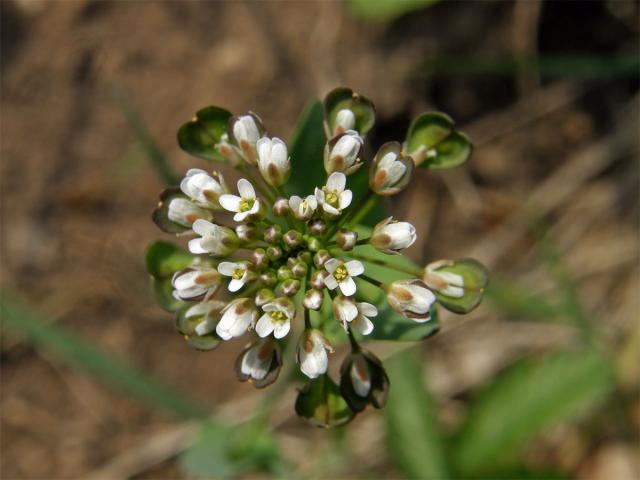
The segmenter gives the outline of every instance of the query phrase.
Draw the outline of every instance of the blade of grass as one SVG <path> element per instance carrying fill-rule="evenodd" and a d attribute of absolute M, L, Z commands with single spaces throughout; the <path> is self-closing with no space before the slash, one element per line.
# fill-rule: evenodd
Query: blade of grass
<path fill-rule="evenodd" d="M 155 141 L 146 127 L 144 122 L 125 92 L 121 87 L 113 87 L 113 95 L 121 110 L 126 120 L 129 127 L 137 140 L 144 150 L 152 166 L 160 179 L 165 185 L 170 186 L 178 184 L 179 180 L 166 158 L 157 145 Z"/>
<path fill-rule="evenodd" d="M 387 363 L 387 369 L 392 383 L 386 408 L 387 434 L 390 451 L 395 464 L 408 478 L 437 479 L 450 478 L 447 467 L 439 430 L 436 419 L 436 405 L 421 381 L 424 377 L 417 349 L 411 349 L 393 356 Z"/>
<path fill-rule="evenodd" d="M 180 417 L 189 418 L 205 418 L 208 412 L 205 408 L 189 398 L 183 393 L 114 357 L 100 350 L 94 345 L 72 333 L 63 327 L 49 324 L 37 314 L 26 308 L 3 292 L 0 295 L 0 310 L 2 318 L 2 327 L 13 330 L 21 334 L 38 349 L 51 353 L 75 368 L 86 372 L 149 405 L 162 408 Z"/>

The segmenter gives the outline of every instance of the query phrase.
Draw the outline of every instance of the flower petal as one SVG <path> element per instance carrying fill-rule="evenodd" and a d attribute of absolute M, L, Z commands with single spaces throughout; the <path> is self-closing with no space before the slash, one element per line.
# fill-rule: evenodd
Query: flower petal
<path fill-rule="evenodd" d="M 275 324 L 274 331 L 274 336 L 277 340 L 284 337 L 289 333 L 290 329 L 290 321 L 286 321 L 284 322 L 279 322 Z"/>
<path fill-rule="evenodd" d="M 228 289 L 231 292 L 235 292 L 241 289 L 245 283 L 246 282 L 241 279 L 232 279 L 229 284 Z"/>
<path fill-rule="evenodd" d="M 239 193 L 242 198 L 251 199 L 255 199 L 256 197 L 255 191 L 253 185 L 247 180 L 243 178 L 238 180 L 237 185 Z"/>
<path fill-rule="evenodd" d="M 329 276 L 325 277 L 324 282 L 325 286 L 331 290 L 333 290 L 337 288 L 338 287 L 338 283 L 334 276 L 332 275 L 327 275 Z"/>
<path fill-rule="evenodd" d="M 188 247 L 189 251 L 193 254 L 202 254 L 209 253 L 204 249 L 201 244 L 201 238 L 197 238 L 190 240 L 188 243 Z"/>
<path fill-rule="evenodd" d="M 352 276 L 356 276 L 360 275 L 365 272 L 364 271 L 364 267 L 362 263 L 360 261 L 356 260 L 352 260 L 345 263 L 345 266 L 349 275 Z"/>
<path fill-rule="evenodd" d="M 346 183 L 346 176 L 341 172 L 333 172 L 329 177 L 327 181 L 326 185 L 329 190 L 333 192 L 334 191 L 341 192 L 344 190 Z"/>
<path fill-rule="evenodd" d="M 345 280 L 339 283 L 340 289 L 345 296 L 350 296 L 354 295 L 357 289 L 356 286 L 355 282 L 349 275 Z"/>
<path fill-rule="evenodd" d="M 220 205 L 226 210 L 232 212 L 239 212 L 240 208 L 240 204 L 241 198 L 235 195 L 229 194 L 224 194 L 220 196 L 219 201 Z"/>
<path fill-rule="evenodd" d="M 324 263 L 324 267 L 331 275 L 342 262 L 339 260 L 335 258 L 331 258 Z"/>
<path fill-rule="evenodd" d="M 234 262 L 222 262 L 218 265 L 217 269 L 220 274 L 227 276 L 231 276 L 236 269 L 240 268 L 244 268 L 241 264 Z"/>
<path fill-rule="evenodd" d="M 274 329 L 274 322 L 269 314 L 265 314 L 261 316 L 256 325 L 255 330 L 258 335 L 263 338 L 269 336 Z"/>
<path fill-rule="evenodd" d="M 344 209 L 348 207 L 351 203 L 352 199 L 352 191 L 350 190 L 344 190 L 339 196 L 339 205 L 340 209 Z"/>

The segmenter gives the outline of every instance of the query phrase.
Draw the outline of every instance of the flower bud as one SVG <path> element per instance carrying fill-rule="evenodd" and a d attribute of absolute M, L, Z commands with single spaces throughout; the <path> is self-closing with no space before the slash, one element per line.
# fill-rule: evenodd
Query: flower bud
<path fill-rule="evenodd" d="M 283 239 L 284 243 L 291 249 L 296 247 L 300 245 L 303 239 L 301 233 L 295 230 L 289 230 L 284 234 Z"/>
<path fill-rule="evenodd" d="M 389 380 L 380 360 L 370 352 L 363 350 L 358 352 L 354 352 L 346 357 L 340 369 L 340 391 L 343 397 L 354 412 L 361 412 L 369 402 L 375 408 L 379 409 L 384 407 L 386 403 L 389 389 Z"/>
<path fill-rule="evenodd" d="M 303 237 L 307 245 L 308 250 L 311 252 L 316 252 L 322 248 L 323 244 L 318 238 L 311 236 L 307 235 Z"/>
<path fill-rule="evenodd" d="M 249 114 L 239 117 L 231 117 L 229 121 L 229 131 L 232 142 L 239 148 L 244 158 L 250 165 L 257 165 L 257 156 L 256 145 L 258 141 L 264 134 L 265 130 L 259 117 L 251 112 Z"/>
<path fill-rule="evenodd" d="M 356 123 L 356 119 L 354 113 L 349 109 L 343 109 L 337 112 L 334 131 L 334 135 L 336 135 L 354 129 Z"/>
<path fill-rule="evenodd" d="M 284 184 L 289 178 L 291 171 L 291 167 L 286 144 L 280 139 L 275 137 L 271 139 L 266 136 L 257 141 L 256 146 L 258 157 L 258 167 L 263 177 L 267 183 L 273 186 L 278 187 Z"/>
<path fill-rule="evenodd" d="M 284 216 L 290 213 L 289 202 L 286 198 L 279 198 L 274 202 L 273 209 L 273 213 L 277 216 Z"/>
<path fill-rule="evenodd" d="M 305 308 L 313 310 L 318 310 L 322 305 L 323 300 L 323 296 L 321 291 L 313 288 L 306 291 L 303 300 L 303 304 Z"/>
<path fill-rule="evenodd" d="M 298 345 L 297 354 L 297 362 L 299 363 L 301 371 L 308 377 L 313 379 L 327 372 L 328 365 L 328 353 L 333 353 L 333 348 L 324 335 L 318 329 L 308 329 L 303 332 Z"/>
<path fill-rule="evenodd" d="M 228 189 L 221 174 L 214 171 L 212 175 L 201 169 L 194 168 L 187 171 L 186 175 L 180 185 L 180 189 L 199 206 L 206 208 L 220 208 L 219 199 L 220 195 L 228 193 Z"/>
<path fill-rule="evenodd" d="M 262 307 L 265 304 L 271 301 L 275 298 L 275 294 L 273 290 L 266 288 L 262 288 L 256 293 L 255 298 L 255 303 L 258 307 Z"/>
<path fill-rule="evenodd" d="M 279 374 L 282 364 L 282 360 L 279 346 L 272 338 L 268 337 L 257 341 L 247 346 L 239 355 L 235 363 L 235 369 L 237 377 L 241 382 L 248 381 L 256 388 L 263 388 L 275 382 Z"/>
<path fill-rule="evenodd" d="M 276 287 L 276 295 L 283 295 L 289 297 L 296 295 L 300 289 L 301 283 L 299 280 L 290 278 L 285 280 Z"/>
<path fill-rule="evenodd" d="M 327 250 L 322 249 L 318 251 L 317 252 L 313 258 L 314 265 L 318 268 L 322 268 L 323 267 L 325 262 L 331 258 L 332 258 L 330 254 Z"/>
<path fill-rule="evenodd" d="M 344 133 L 331 139 L 325 146 L 324 155 L 324 165 L 327 175 L 337 171 L 350 175 L 360 168 L 362 162 L 359 157 L 363 146 L 363 141 L 356 131 L 349 130 Z"/>
<path fill-rule="evenodd" d="M 262 273 L 259 278 L 261 282 L 270 287 L 274 286 L 277 282 L 277 278 L 275 273 L 272 271 L 269 271 Z"/>
<path fill-rule="evenodd" d="M 422 278 L 426 285 L 435 293 L 439 303 L 445 308 L 455 313 L 462 314 L 470 312 L 480 304 L 488 281 L 488 273 L 485 267 L 474 259 L 467 258 L 453 261 L 449 260 L 441 260 L 428 264 L 425 269 Z"/>
<path fill-rule="evenodd" d="M 336 235 L 336 242 L 340 248 L 344 251 L 349 251 L 353 249 L 356 244 L 358 235 L 357 236 L 357 232 L 344 229 L 340 229 Z"/>
<path fill-rule="evenodd" d="M 230 302 L 222 311 L 222 316 L 216 327 L 216 333 L 221 339 L 226 340 L 240 336 L 246 332 L 256 321 L 258 317 L 258 312 L 252 299 L 248 298 L 238 298 Z"/>
<path fill-rule="evenodd" d="M 210 292 L 215 290 L 220 284 L 220 275 L 215 268 L 199 267 L 190 267 L 177 272 L 172 276 L 173 295 L 176 299 L 190 301 L 202 299 Z"/>
<path fill-rule="evenodd" d="M 431 318 L 430 314 L 432 306 L 436 300 L 435 295 L 431 292 L 423 281 L 415 279 L 410 280 L 401 280 L 393 282 L 387 288 L 387 300 L 390 306 L 398 313 L 406 317 L 419 323 L 428 322 Z"/>
<path fill-rule="evenodd" d="M 297 259 L 302 262 L 306 264 L 310 263 L 312 259 L 311 253 L 309 251 L 305 250 L 300 252 L 297 255 Z"/>
<path fill-rule="evenodd" d="M 266 250 L 267 255 L 271 261 L 274 261 L 278 259 L 282 256 L 282 252 L 281 248 L 273 246 L 269 246 Z"/>
<path fill-rule="evenodd" d="M 318 290 L 324 289 L 325 287 L 324 279 L 328 276 L 328 272 L 321 270 L 317 270 L 311 275 L 310 282 L 310 286 Z"/>
<path fill-rule="evenodd" d="M 317 200 L 314 195 L 310 195 L 304 198 L 294 195 L 288 200 L 288 204 L 291 211 L 295 218 L 299 220 L 306 221 L 312 217 L 317 207 Z"/>
<path fill-rule="evenodd" d="M 245 224 L 241 224 L 235 227 L 235 231 L 240 241 L 244 243 L 248 243 L 256 239 L 256 232 L 257 234 L 256 228 L 252 225 Z"/>
<path fill-rule="evenodd" d="M 255 268 L 259 270 L 267 266 L 269 259 L 266 252 L 263 248 L 256 248 L 251 255 L 251 260 Z"/>
<path fill-rule="evenodd" d="M 199 219 L 210 220 L 214 217 L 211 212 L 203 208 L 184 198 L 173 198 L 168 205 L 168 219 L 184 227 L 191 227 L 194 222 Z"/>
<path fill-rule="evenodd" d="M 221 139 L 219 143 L 215 145 L 217 150 L 221 156 L 228 160 L 231 165 L 236 166 L 240 165 L 243 160 L 243 156 L 242 156 L 239 148 L 229 143 L 229 139 L 227 134 L 224 134 Z"/>
<path fill-rule="evenodd" d="M 315 219 L 310 221 L 308 225 L 310 233 L 315 236 L 320 236 L 324 234 L 326 230 L 327 226 L 325 221 L 321 219 Z"/>
<path fill-rule="evenodd" d="M 402 148 L 400 142 L 388 142 L 381 147 L 374 158 L 371 166 L 369 178 L 369 186 L 377 195 L 391 195 L 396 194 L 402 190 L 408 183 L 414 168 L 413 160 L 402 152 Z"/>
<path fill-rule="evenodd" d="M 294 276 L 296 278 L 300 279 L 305 277 L 307 273 L 308 269 L 308 267 L 306 263 L 300 262 L 296 262 L 296 263 L 291 269 Z"/>
<path fill-rule="evenodd" d="M 188 245 L 190 253 L 197 254 L 203 254 L 208 253 L 214 256 L 227 256 L 234 252 L 239 247 L 239 241 L 238 237 L 234 231 L 227 227 L 223 227 L 201 219 L 197 219 L 192 226 L 195 233 L 201 236 L 201 238 L 195 238 L 189 241 Z"/>
<path fill-rule="evenodd" d="M 279 242 L 282 237 L 281 228 L 279 225 L 272 225 L 265 229 L 264 234 L 264 240 L 269 243 L 274 243 Z"/>
<path fill-rule="evenodd" d="M 398 253 L 402 250 L 412 245 L 416 239 L 416 231 L 413 225 L 407 222 L 398 222 L 389 217 L 378 223 L 374 228 L 369 243 L 378 250 L 384 253 L 391 254 Z"/>
<path fill-rule="evenodd" d="M 293 278 L 293 273 L 291 269 L 287 266 L 283 265 L 283 266 L 279 267 L 277 271 L 277 279 L 281 281 Z"/>

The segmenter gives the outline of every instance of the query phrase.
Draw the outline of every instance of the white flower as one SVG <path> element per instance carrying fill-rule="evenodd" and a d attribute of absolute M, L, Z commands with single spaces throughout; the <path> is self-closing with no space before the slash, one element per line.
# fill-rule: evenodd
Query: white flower
<path fill-rule="evenodd" d="M 414 168 L 413 160 L 408 156 L 403 155 L 401 145 L 397 142 L 388 142 L 379 149 L 372 163 L 372 167 L 370 173 L 369 185 L 372 190 L 379 195 L 392 195 L 397 193 L 405 187 L 409 181 Z"/>
<path fill-rule="evenodd" d="M 311 218 L 318 205 L 316 197 L 312 195 L 310 195 L 303 199 L 301 197 L 293 195 L 289 200 L 289 207 L 291 211 L 296 218 L 300 220 L 307 220 Z"/>
<path fill-rule="evenodd" d="M 179 300 L 193 300 L 207 295 L 211 292 L 216 290 L 220 282 L 220 276 L 215 268 L 199 267 L 192 267 L 177 272 L 172 276 L 173 296 Z"/>
<path fill-rule="evenodd" d="M 441 260 L 432 263 L 426 266 L 423 278 L 428 287 L 444 295 L 455 298 L 459 298 L 463 297 L 465 293 L 464 286 L 464 278 L 460 275 L 452 272 L 438 271 L 441 267 L 453 265 L 453 262 L 446 260 Z"/>
<path fill-rule="evenodd" d="M 213 177 L 205 171 L 201 169 L 194 168 L 187 171 L 186 175 L 180 185 L 180 189 L 198 205 L 207 208 L 218 208 L 220 205 L 218 200 L 221 194 L 229 193 L 223 179 L 222 175 L 215 173 Z"/>
<path fill-rule="evenodd" d="M 353 130 L 356 123 L 356 119 L 354 113 L 349 109 L 342 109 L 336 114 L 335 129 L 334 134 L 338 134 L 349 130 Z"/>
<path fill-rule="evenodd" d="M 221 339 L 226 340 L 240 336 L 246 332 L 255 322 L 258 316 L 258 312 L 253 302 L 250 298 L 241 298 L 231 301 L 222 311 L 222 316 L 216 327 L 216 333 Z"/>
<path fill-rule="evenodd" d="M 240 196 L 229 194 L 220 195 L 219 201 L 222 207 L 226 210 L 231 212 L 235 212 L 233 219 L 237 222 L 243 222 L 247 217 L 258 213 L 260 209 L 260 202 L 257 198 L 254 188 L 248 180 L 241 178 L 237 183 L 238 191 Z"/>
<path fill-rule="evenodd" d="M 348 175 L 353 173 L 363 164 L 360 160 L 359 155 L 363 145 L 363 140 L 356 131 L 350 130 L 326 143 L 324 155 L 324 167 L 328 174 L 338 171 L 343 172 Z"/>
<path fill-rule="evenodd" d="M 200 317 L 200 322 L 196 324 L 194 330 L 197 335 L 202 336 L 206 335 L 214 331 L 217 323 L 218 317 L 212 314 L 221 310 L 227 303 L 215 300 L 199 303 L 191 307 L 183 314 L 186 319 L 191 319 L 196 317 Z"/>
<path fill-rule="evenodd" d="M 356 277 L 364 272 L 364 267 L 362 263 L 356 260 L 352 260 L 345 263 L 341 260 L 333 258 L 325 262 L 324 267 L 329 274 L 324 280 L 325 285 L 331 290 L 335 289 L 339 286 L 342 293 L 346 296 L 352 296 L 356 291 L 356 284 L 352 277 Z"/>
<path fill-rule="evenodd" d="M 326 372 L 328 367 L 328 354 L 334 351 L 329 342 L 319 330 L 311 329 L 303 332 L 298 345 L 297 354 L 297 362 L 299 363 L 301 371 L 308 377 L 312 379 L 316 378 Z"/>
<path fill-rule="evenodd" d="M 239 240 L 234 231 L 227 227 L 217 225 L 205 220 L 199 219 L 194 222 L 192 226 L 194 232 L 201 236 L 201 238 L 194 238 L 188 242 L 189 251 L 194 254 L 200 254 L 209 253 L 215 256 L 225 256 L 234 252 L 237 248 L 239 244 Z"/>
<path fill-rule="evenodd" d="M 420 280 L 414 279 L 412 280 L 401 280 L 393 282 L 387 289 L 387 300 L 389 304 L 395 311 L 404 316 L 417 322 L 422 323 L 430 320 L 430 310 L 436 299 L 435 295 L 429 290 L 424 282 Z"/>
<path fill-rule="evenodd" d="M 262 306 L 262 309 L 265 313 L 261 316 L 256 325 L 256 333 L 263 338 L 268 336 L 273 332 L 275 338 L 279 339 L 287 335 L 290 329 L 290 323 L 295 314 L 295 306 L 287 297 L 281 297 Z"/>
<path fill-rule="evenodd" d="M 374 326 L 368 317 L 375 317 L 378 313 L 377 308 L 372 304 L 364 302 L 356 302 L 351 298 L 340 295 L 335 297 L 332 305 L 334 314 L 336 318 L 342 325 L 346 332 L 349 324 L 357 331 L 364 335 L 370 334 L 373 330 Z"/>
<path fill-rule="evenodd" d="M 258 141 L 256 145 L 258 156 L 258 167 L 265 181 L 271 185 L 277 187 L 285 183 L 289 178 L 291 171 L 291 167 L 286 144 L 280 139 L 276 137 L 271 139 L 267 137 L 263 137 Z"/>
<path fill-rule="evenodd" d="M 352 198 L 352 194 L 351 190 L 345 190 L 346 180 L 345 174 L 340 172 L 334 172 L 329 177 L 325 186 L 321 189 L 315 188 L 315 195 L 318 202 L 322 207 L 323 211 L 332 216 L 336 216 L 340 214 L 342 210 L 350 205 Z"/>
<path fill-rule="evenodd" d="M 416 240 L 416 231 L 414 226 L 407 222 L 397 222 L 390 217 L 376 224 L 372 233 L 369 243 L 377 249 L 385 253 L 390 254 L 397 253 L 413 244 Z"/>
<path fill-rule="evenodd" d="M 278 345 L 270 338 L 259 340 L 245 348 L 238 357 L 235 366 L 237 375 L 240 381 L 245 381 L 249 380 L 256 388 L 262 388 L 274 382 L 278 375 L 282 362 Z"/>
<path fill-rule="evenodd" d="M 248 264 L 244 262 L 221 262 L 218 266 L 218 272 L 225 276 L 231 277 L 231 280 L 228 286 L 229 292 L 235 292 L 241 289 L 246 283 L 254 278 L 255 274 L 248 268 Z"/>
<path fill-rule="evenodd" d="M 212 219 L 212 213 L 202 208 L 185 198 L 174 198 L 169 201 L 167 215 L 169 220 L 185 227 L 192 227 L 192 224 L 199 219 L 204 219 L 208 220 Z"/>
<path fill-rule="evenodd" d="M 252 165 L 256 165 L 256 144 L 262 136 L 264 129 L 258 117 L 254 114 L 249 113 L 234 120 L 232 127 L 232 131 L 234 139 L 248 163 Z"/>

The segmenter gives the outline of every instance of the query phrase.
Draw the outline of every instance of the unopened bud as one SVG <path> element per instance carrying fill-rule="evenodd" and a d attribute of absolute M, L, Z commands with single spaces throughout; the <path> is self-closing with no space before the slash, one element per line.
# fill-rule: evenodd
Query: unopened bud
<path fill-rule="evenodd" d="M 324 279 L 330 274 L 324 270 L 318 270 L 312 274 L 310 280 L 310 285 L 315 289 L 322 290 L 325 286 Z"/>
<path fill-rule="evenodd" d="M 344 229 L 340 229 L 337 233 L 336 238 L 336 242 L 340 248 L 344 251 L 349 251 L 353 249 L 356 244 L 358 235 L 357 236 L 357 232 L 349 230 Z"/>
<path fill-rule="evenodd" d="M 356 122 L 356 118 L 353 112 L 349 109 L 343 109 L 337 112 L 335 126 L 334 132 L 334 136 L 335 135 L 354 129 Z"/>
<path fill-rule="evenodd" d="M 264 240 L 269 243 L 274 243 L 278 242 L 282 238 L 281 227 L 278 225 L 270 225 L 264 232 Z"/>
<path fill-rule="evenodd" d="M 278 280 L 282 281 L 284 280 L 291 279 L 293 276 L 292 270 L 288 266 L 282 265 L 284 266 L 279 267 L 277 272 L 277 276 Z"/>
<path fill-rule="evenodd" d="M 391 195 L 396 194 L 402 190 L 408 183 L 414 169 L 414 162 L 410 156 L 405 155 L 399 142 L 389 142 L 381 146 L 373 160 L 370 171 L 369 180 L 369 185 L 372 191 L 379 195 Z"/>
<path fill-rule="evenodd" d="M 312 235 L 319 236 L 324 234 L 326 230 L 326 223 L 324 220 L 320 219 L 316 219 L 311 221 L 308 223 L 309 231 Z"/>
<path fill-rule="evenodd" d="M 234 229 L 237 235 L 241 242 L 246 243 L 253 241 L 257 232 L 255 227 L 251 225 L 245 224 L 240 224 Z"/>
<path fill-rule="evenodd" d="M 318 310 L 322 305 L 323 298 L 322 293 L 320 290 L 314 288 L 306 291 L 303 300 L 303 304 L 305 308 L 313 310 Z"/>
<path fill-rule="evenodd" d="M 307 245 L 308 250 L 312 252 L 316 252 L 320 250 L 321 249 L 323 245 L 321 241 L 318 238 L 311 236 L 306 235 L 304 238 Z"/>
<path fill-rule="evenodd" d="M 330 254 L 327 250 L 322 249 L 317 252 L 314 256 L 313 260 L 314 264 L 317 268 L 322 268 L 325 262 L 331 258 L 332 258 Z"/>
<path fill-rule="evenodd" d="M 284 243 L 290 248 L 294 248 L 300 245 L 302 241 L 302 234 L 295 230 L 290 230 L 284 234 L 283 239 Z"/>
<path fill-rule="evenodd" d="M 311 253 L 309 251 L 305 250 L 300 252 L 299 252 L 297 256 L 298 260 L 306 264 L 310 263 L 312 259 Z"/>
<path fill-rule="evenodd" d="M 274 261 L 278 259 L 282 256 L 282 252 L 281 248 L 272 246 L 271 246 L 266 249 L 266 251 L 267 255 L 271 261 Z"/>
<path fill-rule="evenodd" d="M 275 137 L 273 138 L 263 137 L 257 141 L 256 146 L 258 157 L 258 168 L 265 181 L 270 185 L 278 187 L 287 182 L 291 172 L 291 166 L 286 144 L 280 139 Z"/>
<path fill-rule="evenodd" d="M 301 284 L 299 280 L 293 279 L 288 279 L 279 284 L 276 290 L 276 294 L 291 297 L 297 294 L 300 289 Z"/>
<path fill-rule="evenodd" d="M 296 278 L 300 279 L 305 277 L 307 273 L 308 269 L 308 267 L 306 263 L 301 262 L 297 262 L 291 269 L 294 276 Z"/>
<path fill-rule="evenodd" d="M 264 248 L 256 248 L 252 253 L 251 259 L 253 264 L 257 269 L 261 269 L 265 267 L 268 263 L 269 259 L 266 252 Z"/>
<path fill-rule="evenodd" d="M 363 140 L 355 130 L 349 130 L 344 133 L 337 136 L 332 139 L 326 144 L 324 152 L 324 167 L 328 174 L 338 171 L 349 175 L 355 172 L 363 164 L 360 158 L 360 154 L 363 144 Z"/>
<path fill-rule="evenodd" d="M 263 288 L 258 291 L 255 296 L 255 304 L 260 307 L 269 302 L 275 298 L 275 294 L 273 290 L 267 288 Z"/>
<path fill-rule="evenodd" d="M 276 274 L 272 271 L 268 271 L 263 273 L 259 276 L 261 282 L 268 286 L 274 286 L 277 282 L 277 278 Z"/>
<path fill-rule="evenodd" d="M 288 199 L 283 198 L 278 198 L 275 202 L 273 206 L 273 213 L 277 216 L 282 216 L 286 215 L 290 212 Z"/>
<path fill-rule="evenodd" d="M 257 165 L 257 160 L 256 143 L 264 134 L 265 130 L 259 117 L 251 112 L 249 114 L 239 117 L 232 117 L 229 121 L 229 130 L 231 135 L 231 139 L 235 145 L 239 148 L 247 162 L 252 165 Z"/>

